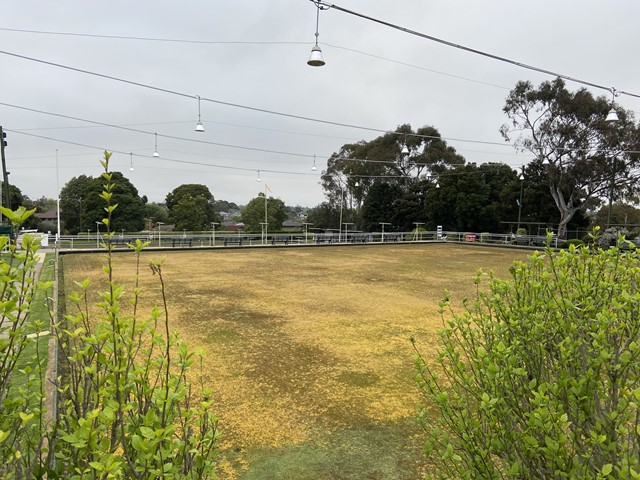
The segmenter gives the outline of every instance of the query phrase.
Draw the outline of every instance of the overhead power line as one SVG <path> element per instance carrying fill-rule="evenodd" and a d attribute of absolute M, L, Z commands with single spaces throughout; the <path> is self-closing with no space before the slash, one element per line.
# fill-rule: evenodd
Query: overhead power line
<path fill-rule="evenodd" d="M 640 98 L 640 94 L 618 90 L 610 86 L 606 86 L 596 83 L 580 79 L 550 70 L 520 62 L 504 57 L 455 43 L 430 35 L 426 34 L 404 27 L 379 19 L 357 12 L 320 0 L 309 0 L 319 8 L 322 6 L 326 9 L 334 9 L 355 16 L 407 33 L 416 36 L 451 47 L 472 53 L 523 68 L 577 83 L 608 91 L 614 94 L 622 94 L 638 98 Z"/>
<path fill-rule="evenodd" d="M 27 33 L 47 35 L 68 36 L 80 37 L 129 40 L 159 42 L 197 44 L 207 44 L 214 45 L 218 44 L 225 45 L 231 45 L 235 44 L 244 45 L 307 45 L 309 42 L 281 41 L 215 41 L 201 40 L 151 37 L 115 35 L 106 35 L 78 32 L 69 32 L 49 31 L 9 28 L 0 28 L 0 31 L 4 31 L 22 33 Z"/>

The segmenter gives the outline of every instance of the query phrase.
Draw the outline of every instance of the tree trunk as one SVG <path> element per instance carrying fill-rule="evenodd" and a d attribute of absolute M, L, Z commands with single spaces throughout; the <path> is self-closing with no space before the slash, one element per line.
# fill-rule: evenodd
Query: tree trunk
<path fill-rule="evenodd" d="M 560 221 L 558 227 L 558 237 L 566 240 L 567 236 L 567 225 L 571 220 L 579 208 L 573 208 L 568 208 L 561 210 L 561 214 Z"/>
<path fill-rule="evenodd" d="M 579 207 L 573 206 L 573 202 L 570 196 L 569 202 L 565 201 L 564 196 L 558 185 L 550 184 L 550 192 L 560 213 L 560 221 L 558 227 L 558 238 L 562 239 L 566 239 L 567 233 L 567 225 L 579 209 Z"/>

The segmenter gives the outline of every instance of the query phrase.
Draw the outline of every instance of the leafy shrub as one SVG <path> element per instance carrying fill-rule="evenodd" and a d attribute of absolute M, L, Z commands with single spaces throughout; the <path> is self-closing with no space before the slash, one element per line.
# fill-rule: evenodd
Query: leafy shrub
<path fill-rule="evenodd" d="M 52 282 L 37 284 L 35 278 L 36 253 L 40 247 L 33 235 L 24 234 L 20 248 L 6 236 L 0 236 L 0 249 L 2 253 L 0 260 L 0 472 L 0 478 L 31 478 L 38 475 L 42 468 L 42 456 L 47 452 L 44 440 L 44 400 L 43 379 L 45 364 L 40 345 L 47 340 L 29 334 L 43 330 L 43 323 L 29 318 L 36 289 L 51 290 Z M 0 211 L 13 225 L 15 230 L 36 211 L 20 207 L 14 212 L 1 206 Z"/>
<path fill-rule="evenodd" d="M 477 290 L 473 300 L 465 303 L 463 313 L 455 313 L 446 300 L 440 304 L 445 326 L 441 333 L 442 349 L 436 358 L 417 357 L 420 387 L 426 398 L 420 415 L 427 435 L 425 452 L 434 464 L 433 478 L 500 479 L 552 479 L 640 478 L 640 383 L 640 292 L 637 280 L 640 274 L 640 253 L 636 250 L 623 253 L 616 249 L 598 250 L 570 245 L 569 250 L 537 252 L 526 262 L 515 262 L 511 269 L 511 280 L 503 281 L 489 276 L 488 289 L 481 286 L 482 272 L 476 278 Z"/>
<path fill-rule="evenodd" d="M 565 249 L 569 248 L 570 245 L 574 245 L 575 247 L 579 247 L 585 245 L 584 241 L 580 239 L 570 239 L 563 242 L 559 245 L 559 248 Z"/>
<path fill-rule="evenodd" d="M 95 291 L 88 280 L 75 283 L 79 290 L 68 295 L 67 299 L 75 308 L 60 322 L 52 326 L 59 344 L 62 372 L 57 381 L 58 405 L 51 425 L 43 423 L 43 391 L 36 391 L 36 407 L 28 397 L 28 388 L 1 391 L 4 408 L 0 410 L 0 477 L 5 478 L 26 478 L 39 477 L 72 479 L 95 478 L 170 479 L 214 479 L 214 459 L 217 436 L 217 419 L 212 412 L 211 393 L 200 386 L 197 396 L 187 373 L 198 359 L 169 327 L 169 316 L 161 261 L 153 261 L 149 266 L 159 282 L 163 301 L 162 308 L 154 308 L 149 318 L 141 318 L 139 313 L 141 292 L 137 280 L 130 290 L 130 299 L 124 285 L 116 283 L 113 276 L 111 214 L 118 206 L 112 204 L 113 178 L 108 169 L 110 154 L 105 151 L 102 198 L 106 204 L 104 217 L 107 288 L 97 293 L 101 301 L 92 307 L 90 297 Z M 1 381 L 16 374 L 14 357 L 19 357 L 26 341 L 24 317 L 30 306 L 35 247 L 26 239 L 24 252 L 12 249 L 13 257 L 23 262 L 14 269 L 5 263 L 0 263 L 9 290 L 2 314 L 13 322 L 7 339 L 0 338 L 0 353 L 11 360 L 3 364 Z M 142 250 L 147 244 L 138 240 L 128 246 L 136 253 L 139 276 Z M 27 215 L 23 209 L 16 212 L 2 212 L 18 224 Z M 121 305 L 126 299 L 131 303 L 131 314 L 124 314 Z M 93 307 L 97 307 L 99 318 L 92 318 Z M 7 329 L 1 323 L 0 334 Z"/>

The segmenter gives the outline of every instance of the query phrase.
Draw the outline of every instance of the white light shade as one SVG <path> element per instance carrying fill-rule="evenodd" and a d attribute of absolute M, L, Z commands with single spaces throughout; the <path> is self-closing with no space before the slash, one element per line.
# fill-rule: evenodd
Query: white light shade
<path fill-rule="evenodd" d="M 307 62 L 308 65 L 317 67 L 325 65 L 325 61 L 323 59 L 322 52 L 319 46 L 317 44 L 312 48 L 310 56 Z"/>
<path fill-rule="evenodd" d="M 316 165 L 314 164 L 312 167 L 312 171 L 316 171 L 317 169 Z"/>
<path fill-rule="evenodd" d="M 611 108 L 606 117 L 605 121 L 608 122 L 618 121 L 619 119 L 616 110 L 613 108 Z"/>
<path fill-rule="evenodd" d="M 129 170 L 131 171 L 134 171 L 134 167 L 132 166 L 131 165 Z"/>
<path fill-rule="evenodd" d="M 201 122 L 202 121 L 198 121 L 197 126 L 196 124 L 195 131 L 198 132 L 203 132 L 206 130 Z"/>
<path fill-rule="evenodd" d="M 549 160 L 545 157 L 542 162 L 542 165 L 549 165 Z"/>
<path fill-rule="evenodd" d="M 154 152 L 152 156 L 155 157 L 159 157 L 160 155 L 157 148 L 157 133 L 154 133 L 155 139 L 155 145 Z"/>
<path fill-rule="evenodd" d="M 406 144 L 404 144 L 401 152 L 403 155 L 407 155 L 409 154 L 409 150 Z"/>

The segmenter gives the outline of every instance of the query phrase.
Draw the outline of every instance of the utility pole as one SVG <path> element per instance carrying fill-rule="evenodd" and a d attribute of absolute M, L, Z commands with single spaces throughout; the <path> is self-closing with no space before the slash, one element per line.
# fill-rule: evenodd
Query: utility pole
<path fill-rule="evenodd" d="M 7 208 L 11 208 L 10 199 L 9 185 L 8 180 L 8 173 L 6 168 L 5 153 L 6 139 L 6 134 L 3 130 L 2 126 L 0 126 L 0 152 L 2 164 L 3 183 L 4 197 L 4 206 Z"/>

